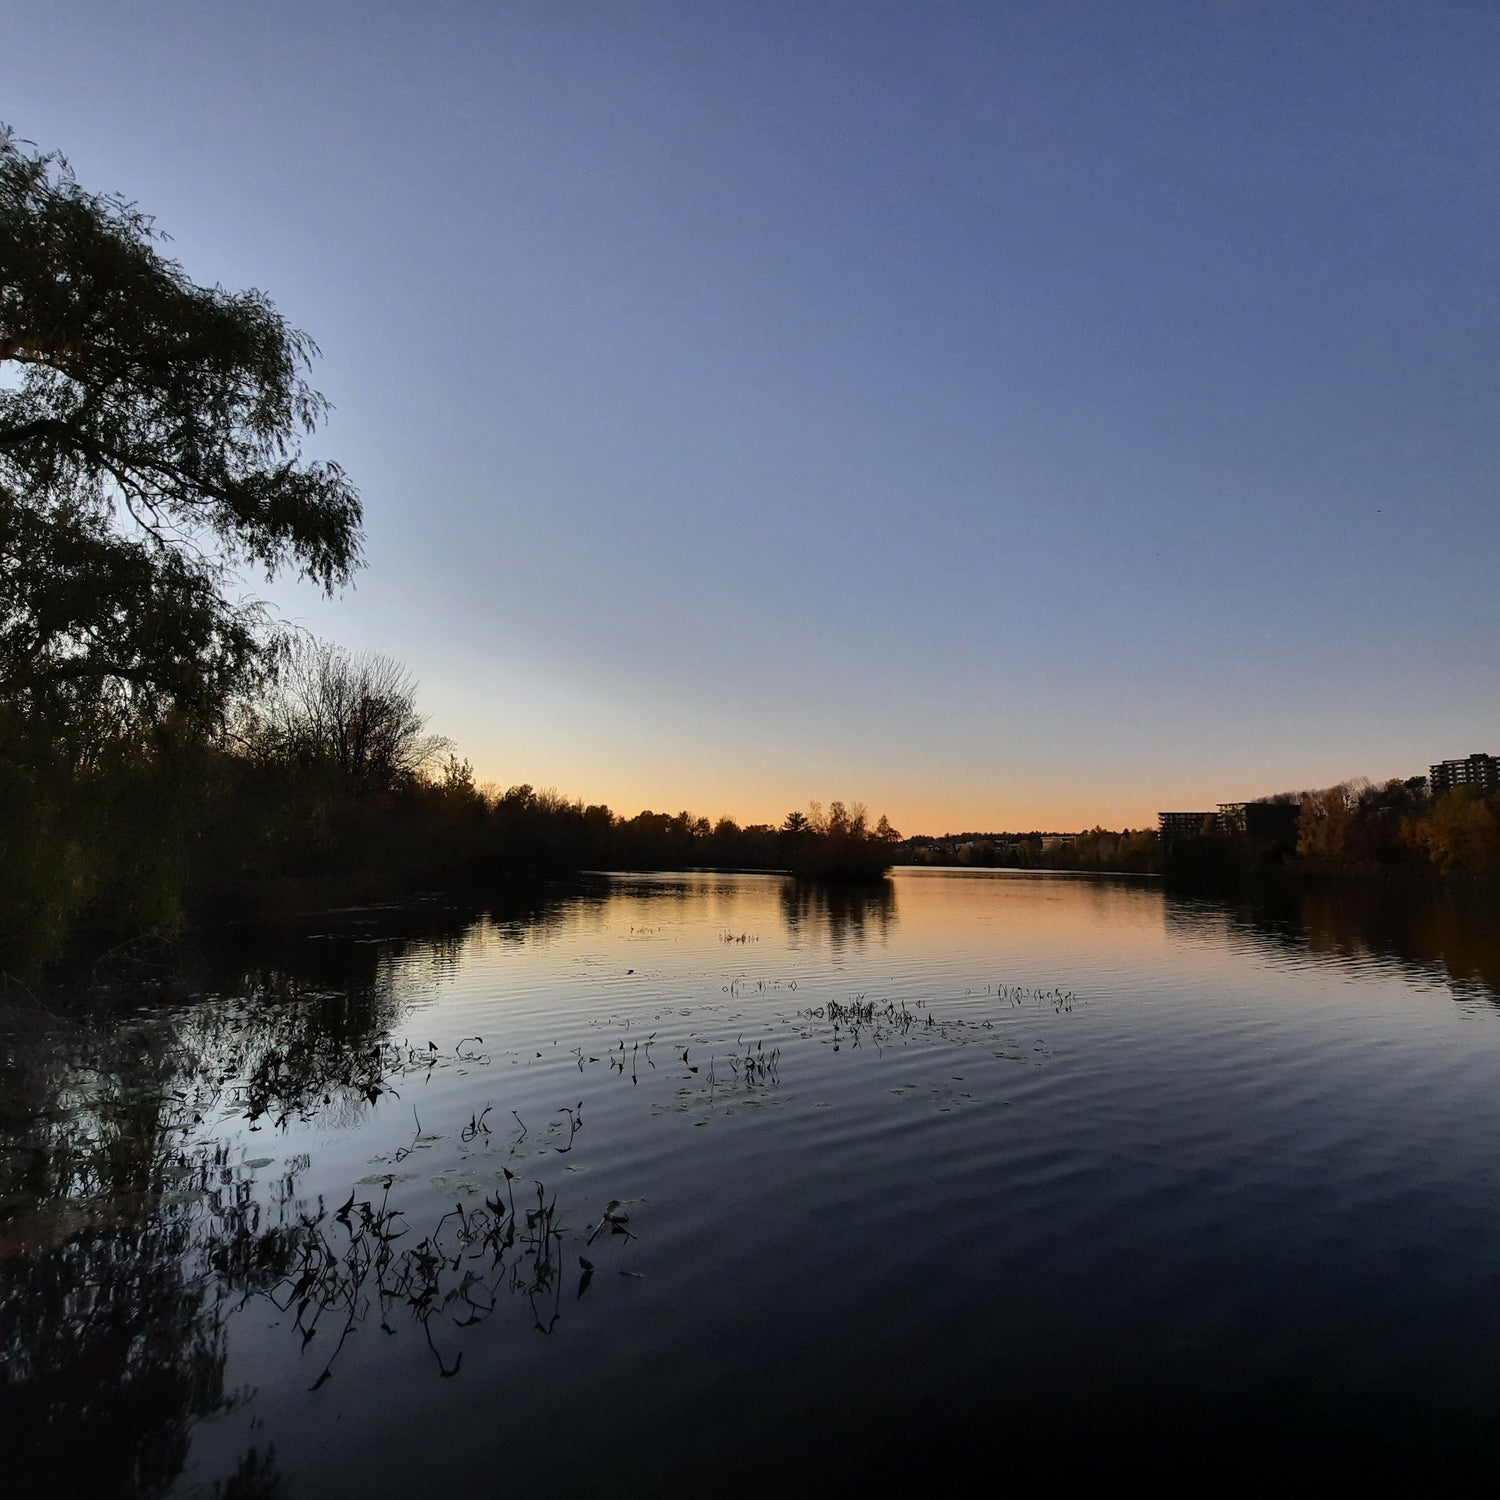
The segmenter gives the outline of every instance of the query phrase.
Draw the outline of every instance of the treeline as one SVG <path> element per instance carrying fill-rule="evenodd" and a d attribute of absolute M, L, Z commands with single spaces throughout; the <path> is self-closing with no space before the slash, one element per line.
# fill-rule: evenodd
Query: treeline
<path fill-rule="evenodd" d="M 964 834 L 910 840 L 901 850 L 900 861 L 909 864 L 1161 874 L 1181 884 L 1214 883 L 1251 874 L 1363 875 L 1392 874 L 1459 879 L 1500 879 L 1500 793 L 1464 786 L 1433 795 L 1424 777 L 1378 783 L 1356 778 L 1325 789 L 1282 793 L 1261 800 L 1286 816 L 1258 819 L 1251 803 L 1248 816 L 1226 820 L 1210 813 L 1194 836 L 1164 840 L 1155 829 L 1112 831 L 1097 827 L 1067 838 L 1042 833 Z"/>
<path fill-rule="evenodd" d="M 1300 863 L 1313 870 L 1367 872 L 1406 869 L 1470 878 L 1500 878 L 1500 792 L 1457 786 L 1433 796 L 1422 776 L 1377 785 L 1361 778 L 1301 796 L 1297 851 Z"/>
<path fill-rule="evenodd" d="M 1174 839 L 1166 847 L 1163 870 L 1167 877 L 1183 881 L 1210 880 L 1275 870 L 1308 875 L 1399 875 L 1479 880 L 1500 879 L 1500 794 L 1466 786 L 1433 793 L 1424 777 L 1375 783 L 1359 777 L 1324 789 L 1279 794 L 1263 801 L 1296 806 L 1295 820 L 1288 820 L 1289 838 L 1261 840 L 1211 817 L 1197 837 Z"/>
<path fill-rule="evenodd" d="M 1162 844 L 1156 829 L 1112 831 L 1097 827 L 1060 841 L 1056 835 L 1040 833 L 989 834 L 967 833 L 936 840 L 928 838 L 912 839 L 902 846 L 901 862 L 915 865 L 1143 873 L 1159 873 L 1163 862 Z"/>
<path fill-rule="evenodd" d="M 416 883 L 568 872 L 589 868 L 769 868 L 828 878 L 879 875 L 894 861 L 900 837 L 883 817 L 871 825 L 863 806 L 836 801 L 792 813 L 778 826 L 647 810 L 630 817 L 547 789 L 481 787 L 447 740 L 428 731 L 410 674 L 390 660 L 307 639 L 279 643 L 253 689 L 239 694 L 216 724 L 171 715 L 146 721 L 93 714 L 85 734 L 73 715 L 46 718 L 0 709 L 0 968 L 31 968 L 56 956 L 82 931 L 96 939 L 325 897 L 370 898 L 399 893 Z"/>

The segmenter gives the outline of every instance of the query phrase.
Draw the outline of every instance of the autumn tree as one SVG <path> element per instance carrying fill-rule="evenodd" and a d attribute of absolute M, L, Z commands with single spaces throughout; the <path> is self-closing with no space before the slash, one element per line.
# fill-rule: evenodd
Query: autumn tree
<path fill-rule="evenodd" d="M 1500 873 L 1500 824 L 1492 798 L 1487 798 L 1472 788 L 1452 788 L 1435 800 L 1430 812 L 1409 822 L 1404 829 L 1406 841 L 1421 852 L 1443 873 L 1475 876 Z"/>
<path fill-rule="evenodd" d="M 1361 809 L 1361 799 L 1369 784 L 1361 780 L 1354 780 L 1303 796 L 1298 822 L 1297 853 L 1311 864 L 1331 867 L 1350 866 L 1362 863 L 1367 853 Z"/>

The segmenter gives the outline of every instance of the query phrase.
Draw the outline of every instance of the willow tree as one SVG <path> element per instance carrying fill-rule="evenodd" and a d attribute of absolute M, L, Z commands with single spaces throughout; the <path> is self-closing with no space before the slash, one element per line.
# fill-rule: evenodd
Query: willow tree
<path fill-rule="evenodd" d="M 267 661 L 270 624 L 243 594 L 250 574 L 302 576 L 327 592 L 346 584 L 359 561 L 361 511 L 356 493 L 338 466 L 307 459 L 301 445 L 320 425 L 328 407 L 306 378 L 317 349 L 259 292 L 198 285 L 165 253 L 153 221 L 124 198 L 85 191 L 62 157 L 39 152 L 0 125 L 0 968 L 35 966 L 61 950 L 73 922 L 87 913 L 135 928 L 176 919 L 203 798 L 193 792 L 194 776 L 209 776 L 210 758 L 194 754 Z"/>
<path fill-rule="evenodd" d="M 356 492 L 338 465 L 306 459 L 301 444 L 321 424 L 328 404 L 305 380 L 316 346 L 286 322 L 263 293 L 197 285 L 163 250 L 154 221 L 122 197 L 86 192 L 62 157 L 36 152 L 0 126 L 0 719 L 82 750 L 105 734 L 159 723 L 168 714 L 212 717 L 255 665 L 262 639 L 257 608 L 235 598 L 242 572 L 301 575 L 328 592 L 347 582 L 358 563 L 361 513 Z"/>

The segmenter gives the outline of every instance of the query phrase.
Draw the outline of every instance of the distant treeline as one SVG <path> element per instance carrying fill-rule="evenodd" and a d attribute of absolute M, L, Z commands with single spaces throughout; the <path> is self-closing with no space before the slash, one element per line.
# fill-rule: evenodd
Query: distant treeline
<path fill-rule="evenodd" d="M 1271 870 L 1312 876 L 1375 875 L 1482 880 L 1500 879 L 1500 794 L 1463 786 L 1433 793 L 1424 776 L 1379 783 L 1357 778 L 1325 789 L 1282 793 L 1262 801 L 1296 808 L 1295 819 L 1287 819 L 1288 838 L 1253 838 L 1233 822 L 1209 817 L 1197 836 L 1170 840 L 1164 849 L 1163 874 L 1184 881 L 1208 881 Z"/>
<path fill-rule="evenodd" d="M 1432 796 L 1423 777 L 1377 785 L 1361 781 L 1268 799 L 1297 809 L 1278 823 L 1288 835 L 1271 841 L 1210 816 L 1196 836 L 1163 840 L 1154 829 L 1053 834 L 970 834 L 904 841 L 883 816 L 872 823 L 860 804 L 811 804 L 773 825 L 646 810 L 631 816 L 531 785 L 481 786 L 447 740 L 428 732 L 411 676 L 395 662 L 305 638 L 280 642 L 219 716 L 134 715 L 129 701 L 71 693 L 53 698 L 45 715 L 0 700 L 0 970 L 29 970 L 59 957 L 81 933 L 96 947 L 116 937 L 177 926 L 187 920 L 293 907 L 313 900 L 388 897 L 418 884 L 598 869 L 775 868 L 813 877 L 874 876 L 899 863 L 1144 873 L 1197 884 L 1272 870 L 1327 874 L 1401 871 L 1459 877 L 1500 877 L 1500 796 L 1464 788 Z"/>
<path fill-rule="evenodd" d="M 1112 831 L 1097 827 L 1079 834 L 1064 836 L 1033 831 L 1029 833 L 979 833 L 913 838 L 902 846 L 900 862 L 918 865 L 1097 871 L 1131 873 L 1159 873 L 1163 866 L 1163 846 L 1156 829 Z"/>
<path fill-rule="evenodd" d="M 730 818 L 644 811 L 632 817 L 532 786 L 481 787 L 447 740 L 428 733 L 409 673 L 391 660 L 305 639 L 279 648 L 275 664 L 215 722 L 174 715 L 144 719 L 67 699 L 55 717 L 19 712 L 0 701 L 0 969 L 28 969 L 58 956 L 80 932 L 96 945 L 112 937 L 318 898 L 392 895 L 417 883 L 602 869 L 737 867 L 783 869 L 820 878 L 879 876 L 894 862 L 900 837 L 883 817 L 872 823 L 861 804 L 836 801 L 789 813 L 781 824 L 741 826 Z"/>
<path fill-rule="evenodd" d="M 1434 795 L 1423 776 L 1377 784 L 1359 778 L 1320 790 L 1282 793 L 1261 801 L 1296 809 L 1275 824 L 1285 836 L 1255 837 L 1258 819 L 1226 820 L 1209 814 L 1195 835 L 1164 840 L 1156 829 L 1109 831 L 1100 827 L 1069 837 L 1040 833 L 970 833 L 912 839 L 901 848 L 901 863 L 1159 874 L 1184 883 L 1207 882 L 1271 871 L 1312 875 L 1404 874 L 1469 879 L 1500 879 L 1500 793 L 1459 786 Z"/>
<path fill-rule="evenodd" d="M 1391 781 L 1379 785 L 1360 779 L 1300 796 L 1298 855 L 1303 865 L 1314 870 L 1368 872 L 1395 869 L 1411 869 L 1472 878 L 1500 878 L 1500 792 L 1457 786 L 1433 796 L 1424 777 Z"/>

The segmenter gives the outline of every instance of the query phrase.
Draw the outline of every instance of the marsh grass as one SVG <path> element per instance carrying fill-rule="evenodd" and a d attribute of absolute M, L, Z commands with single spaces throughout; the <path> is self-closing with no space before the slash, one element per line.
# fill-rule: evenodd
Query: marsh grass
<path fill-rule="evenodd" d="M 395 1335 L 399 1318 L 418 1325 L 443 1379 L 458 1375 L 464 1350 L 453 1348 L 458 1334 L 490 1319 L 508 1298 L 525 1297 L 537 1332 L 551 1334 L 558 1323 L 564 1278 L 562 1244 L 569 1232 L 542 1180 L 532 1180 L 536 1203 L 518 1210 L 515 1199 L 516 1174 L 503 1167 L 500 1185 L 478 1204 L 457 1203 L 417 1240 L 405 1213 L 390 1200 L 394 1177 L 384 1178 L 379 1199 L 359 1199 L 355 1189 L 338 1209 L 303 1216 L 283 1247 L 285 1269 L 266 1295 L 279 1310 L 290 1315 L 304 1352 L 320 1338 L 333 1344 L 308 1390 L 316 1391 L 329 1380 L 348 1340 L 367 1320 L 375 1319 L 381 1331 Z M 612 1235 L 633 1239 L 626 1205 L 612 1199 L 585 1242 L 587 1248 L 607 1227 Z M 580 1256 L 581 1275 L 575 1298 L 580 1299 L 593 1275 L 593 1264 Z"/>

